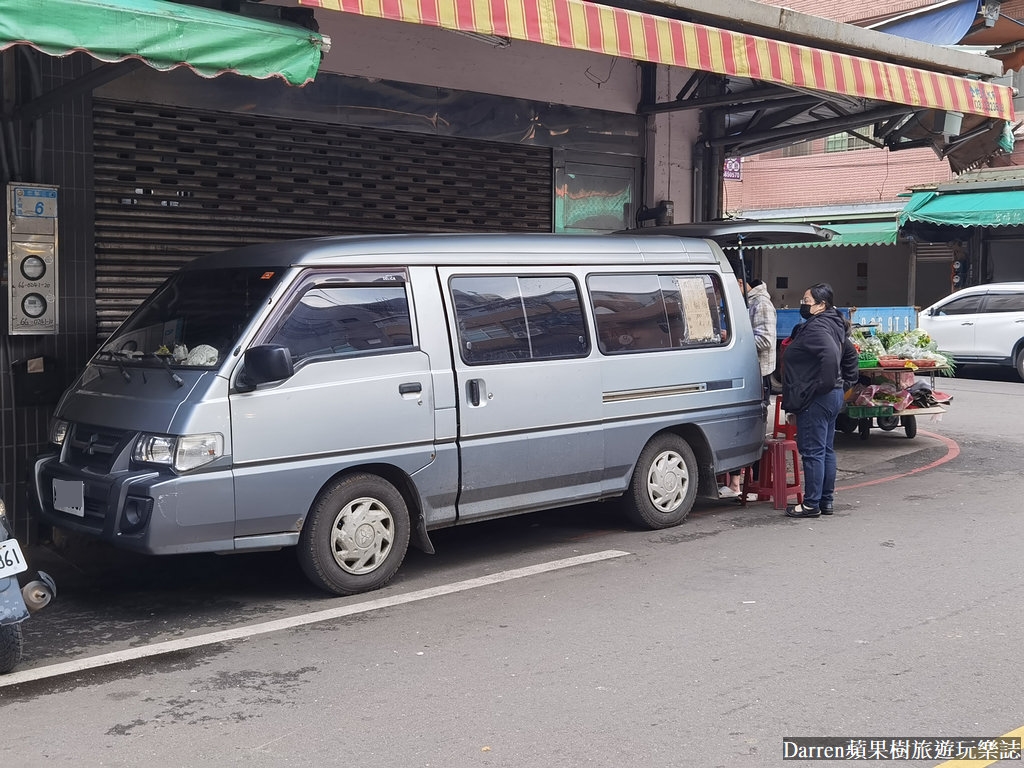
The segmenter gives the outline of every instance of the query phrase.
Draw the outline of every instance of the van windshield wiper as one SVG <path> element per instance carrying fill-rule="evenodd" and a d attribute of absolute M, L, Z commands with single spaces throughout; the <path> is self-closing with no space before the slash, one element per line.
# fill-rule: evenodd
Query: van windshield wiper
<path fill-rule="evenodd" d="M 183 379 L 171 368 L 166 355 L 155 353 L 152 355 L 158 359 L 159 359 L 165 369 L 169 374 L 173 382 L 179 387 L 184 385 Z"/>
<path fill-rule="evenodd" d="M 106 356 L 110 359 L 116 362 L 125 381 L 130 383 L 133 380 L 131 374 L 123 362 L 124 358 L 132 358 L 129 353 L 118 352 L 111 350 L 101 350 L 97 356 Z"/>

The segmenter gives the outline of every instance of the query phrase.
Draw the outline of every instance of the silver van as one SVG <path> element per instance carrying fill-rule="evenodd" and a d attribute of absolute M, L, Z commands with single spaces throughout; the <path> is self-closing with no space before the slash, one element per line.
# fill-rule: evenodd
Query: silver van
<path fill-rule="evenodd" d="M 338 595 L 382 587 L 397 570 L 410 543 L 432 553 L 430 531 L 449 526 L 617 496 L 634 524 L 653 529 L 681 524 L 699 494 L 717 498 L 716 474 L 753 463 L 760 456 L 766 431 L 758 364 L 744 301 L 723 250 L 710 240 L 670 236 L 468 235 L 331 237 L 247 247 L 197 259 L 168 279 L 101 347 L 58 404 L 51 436 L 54 450 L 34 462 L 34 494 L 40 518 L 55 526 L 103 538 L 118 547 L 153 554 L 244 551 L 297 545 L 302 569 L 315 584 Z"/>

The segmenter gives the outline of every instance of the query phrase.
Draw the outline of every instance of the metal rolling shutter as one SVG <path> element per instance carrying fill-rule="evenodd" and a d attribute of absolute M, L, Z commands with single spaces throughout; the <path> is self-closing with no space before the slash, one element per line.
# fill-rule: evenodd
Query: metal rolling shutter
<path fill-rule="evenodd" d="M 98 101 L 94 103 L 95 239 L 97 331 L 102 340 L 173 270 L 196 256 L 248 243 L 337 234 L 377 232 L 552 231 L 552 152 L 548 148 L 495 143 L 256 116 Z"/>
<path fill-rule="evenodd" d="M 953 243 L 931 243 L 919 242 L 914 244 L 916 257 L 919 262 L 928 261 L 947 261 L 951 262 L 954 257 L 956 250 Z"/>

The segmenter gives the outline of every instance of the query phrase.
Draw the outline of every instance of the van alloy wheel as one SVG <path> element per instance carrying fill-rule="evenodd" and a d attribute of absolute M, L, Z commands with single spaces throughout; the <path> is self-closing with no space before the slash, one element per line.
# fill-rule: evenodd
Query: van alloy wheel
<path fill-rule="evenodd" d="M 680 524 L 691 510 L 697 494 L 698 478 L 697 463 L 692 450 L 684 439 L 672 433 L 664 433 L 651 439 L 642 452 L 637 462 L 629 488 L 623 498 L 627 517 L 637 525 L 650 529 L 665 528 Z"/>
<path fill-rule="evenodd" d="M 322 490 L 304 522 L 298 548 L 299 561 L 306 575 L 314 584 L 334 594 L 349 595 L 376 589 L 386 584 L 398 569 L 407 551 L 411 528 L 407 504 L 401 493 L 388 481 L 376 475 L 358 473 L 335 480 Z"/>

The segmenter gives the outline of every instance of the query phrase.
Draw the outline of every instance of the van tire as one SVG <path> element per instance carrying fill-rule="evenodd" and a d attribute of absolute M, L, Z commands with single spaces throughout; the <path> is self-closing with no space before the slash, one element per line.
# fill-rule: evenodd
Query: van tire
<path fill-rule="evenodd" d="M 391 483 L 376 475 L 361 473 L 343 477 L 329 484 L 321 491 L 304 523 L 298 545 L 298 558 L 304 573 L 318 587 L 338 595 L 352 595 L 380 588 L 387 583 L 399 568 L 407 552 L 410 535 L 410 520 L 407 505 L 402 495 Z"/>
<path fill-rule="evenodd" d="M 13 670 L 16 665 L 21 661 L 23 648 L 23 640 L 21 623 L 0 625 L 0 674 L 7 673 Z"/>
<path fill-rule="evenodd" d="M 696 498 L 698 489 L 698 467 L 693 451 L 685 440 L 673 433 L 664 433 L 651 439 L 640 454 L 628 489 L 623 498 L 625 515 L 633 524 L 649 529 L 659 529 L 671 527 L 682 523 L 691 510 Z"/>

